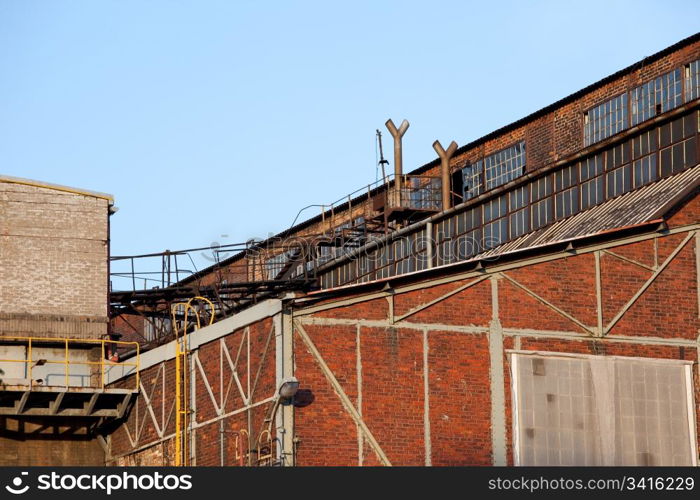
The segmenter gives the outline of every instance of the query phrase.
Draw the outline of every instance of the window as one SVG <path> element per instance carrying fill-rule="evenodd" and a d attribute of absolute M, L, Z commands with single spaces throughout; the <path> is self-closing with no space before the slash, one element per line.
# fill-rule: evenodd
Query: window
<path fill-rule="evenodd" d="M 435 239 L 437 255 L 437 265 L 443 265 L 454 261 L 453 257 L 452 246 L 454 230 L 453 231 L 454 218 L 447 218 L 435 224 Z"/>
<path fill-rule="evenodd" d="M 512 378 L 514 441 L 514 464 L 523 466 L 697 466 L 695 450 L 696 429 L 693 424 L 692 369 L 689 362 L 669 360 L 562 354 L 532 354 L 519 352 L 510 354 Z"/>
<path fill-rule="evenodd" d="M 685 66 L 685 88 L 686 102 L 693 100 L 700 97 L 700 59 Z"/>
<path fill-rule="evenodd" d="M 463 178 L 463 198 L 465 201 L 473 198 L 481 194 L 483 182 L 483 161 L 481 159 L 475 163 L 466 165 L 462 170 Z"/>
<path fill-rule="evenodd" d="M 565 218 L 579 211 L 577 177 L 577 171 L 576 164 L 553 173 L 555 192 L 556 190 L 555 201 L 556 219 Z"/>
<path fill-rule="evenodd" d="M 645 184 L 655 181 L 658 177 L 656 156 L 658 133 L 658 129 L 653 129 L 642 134 L 632 139 L 633 177 L 633 187 L 636 188 Z"/>
<path fill-rule="evenodd" d="M 603 171 L 603 162 L 602 155 L 598 154 L 584 160 L 579 163 L 580 168 L 581 192 L 581 211 L 604 201 L 604 179 L 602 175 Z"/>
<path fill-rule="evenodd" d="M 524 186 L 509 192 L 509 206 L 510 210 L 509 223 L 510 238 L 513 239 L 529 231 L 530 225 L 529 194 L 528 186 Z"/>
<path fill-rule="evenodd" d="M 631 173 L 629 164 L 608 173 L 607 176 L 607 195 L 609 199 L 627 192 L 631 189 Z"/>
<path fill-rule="evenodd" d="M 507 197 L 503 195 L 486 203 L 483 208 L 484 218 L 484 230 L 483 234 L 484 240 L 484 249 L 492 248 L 499 245 L 507 240 L 507 218 L 505 217 L 507 212 Z"/>
<path fill-rule="evenodd" d="M 627 127 L 627 94 L 624 93 L 599 105 L 584 114 L 584 145 L 588 146 L 613 135 L 623 130 Z"/>
<path fill-rule="evenodd" d="M 634 89 L 630 93 L 631 115 L 631 125 L 635 125 L 639 123 L 643 122 L 657 114 L 665 112 L 678 106 L 682 103 L 682 87 L 681 70 L 678 69 L 648 82 Z"/>
<path fill-rule="evenodd" d="M 472 209 L 460 214 L 456 215 L 456 235 L 457 233 L 456 247 L 457 259 L 465 259 L 471 256 L 475 255 L 481 251 L 481 232 L 482 216 L 481 207 L 477 206 Z"/>
<path fill-rule="evenodd" d="M 634 188 L 647 184 L 654 181 L 658 178 L 657 173 L 656 156 L 655 154 L 651 154 L 633 162 L 633 184 Z"/>
<path fill-rule="evenodd" d="M 485 168 L 485 179 L 486 191 L 504 184 L 520 176 L 524 171 L 526 161 L 525 148 L 525 141 L 500 151 L 485 158 L 484 162 Z"/>
<path fill-rule="evenodd" d="M 534 230 L 549 224 L 552 220 L 552 200 L 550 195 L 552 194 L 551 176 L 547 176 L 534 181 L 531 185 L 532 215 L 532 229 Z"/>
<path fill-rule="evenodd" d="M 675 120 L 660 127 L 659 136 L 660 148 L 660 168 L 662 176 L 666 176 L 671 175 L 697 163 L 697 113 L 697 112 Z"/>
<path fill-rule="evenodd" d="M 606 161 L 605 170 L 609 173 L 606 175 L 607 187 L 607 197 L 610 198 L 620 195 L 631 190 L 631 169 L 629 164 L 630 158 L 630 142 L 625 142 L 612 148 L 605 153 Z"/>

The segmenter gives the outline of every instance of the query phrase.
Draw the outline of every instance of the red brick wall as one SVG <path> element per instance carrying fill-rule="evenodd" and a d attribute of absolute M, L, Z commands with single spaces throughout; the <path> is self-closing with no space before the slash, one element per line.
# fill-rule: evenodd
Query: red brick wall
<path fill-rule="evenodd" d="M 492 319 L 491 280 L 485 280 L 391 326 L 386 297 L 330 309 L 298 318 L 351 401 L 360 409 L 366 424 L 393 465 L 419 465 L 425 463 L 425 427 L 428 423 L 432 465 L 491 465 L 491 392 L 488 329 Z M 536 298 L 505 278 L 498 279 L 498 317 L 505 333 L 504 348 L 561 352 L 675 359 L 697 361 L 697 348 L 661 345 L 645 338 L 694 341 L 700 326 L 698 306 L 696 240 L 692 237 L 608 334 L 612 337 L 593 340 L 587 332 L 597 328 L 595 253 L 564 256 L 553 261 L 518 267 L 503 273 L 532 292 Z M 296 376 L 316 397 L 311 405 L 296 410 L 296 434 L 301 440 L 298 456 L 299 465 L 368 465 L 380 463 L 365 441 L 361 461 L 358 450 L 358 429 L 304 343 L 295 337 Z M 603 325 L 607 325 L 652 275 L 654 266 L 662 264 L 690 233 L 685 232 L 612 247 L 600 254 Z M 398 288 L 393 300 L 396 316 L 446 294 L 471 281 L 474 277 L 404 293 Z M 505 404 L 508 463 L 512 463 L 512 416 L 508 361 L 504 351 Z M 700 220 L 700 205 L 695 198 L 670 221 L 671 227 Z M 424 412 L 424 329 L 428 339 L 427 358 L 429 413 Z M 695 401 L 700 403 L 700 383 L 696 366 L 694 370 Z M 637 337 L 636 342 L 621 341 L 621 337 Z M 571 316 L 587 327 L 583 328 L 565 316 Z M 619 256 L 636 261 L 641 265 L 622 260 Z M 546 303 L 566 313 L 560 314 Z"/>
<path fill-rule="evenodd" d="M 219 339 L 200 346 L 197 354 L 207 381 L 206 383 L 196 363 L 194 369 L 195 391 L 194 417 L 197 427 L 194 433 L 196 466 L 218 466 L 221 462 L 221 446 L 223 441 L 225 466 L 238 464 L 234 458 L 235 432 L 248 428 L 247 412 L 242 410 L 245 405 L 233 378 L 231 369 Z M 175 429 L 175 361 L 171 359 L 142 371 L 141 378 L 142 390 L 126 421 L 110 435 L 111 451 L 110 464 L 123 465 L 174 465 L 175 450 L 172 440 Z M 222 338 L 231 359 L 236 365 L 236 371 L 245 394 L 250 384 L 252 403 L 258 403 L 273 395 L 276 389 L 275 370 L 275 339 L 271 319 L 267 318 L 242 329 L 237 330 Z M 271 402 L 255 406 L 250 412 L 254 440 L 267 425 L 265 420 L 271 409 Z M 113 384 L 114 387 L 132 387 L 135 382 L 132 376 Z M 147 403 L 147 398 L 163 435 L 159 436 Z M 222 412 L 219 416 L 207 388 L 207 382 Z M 250 359 L 245 335 L 248 330 L 250 334 Z M 222 434 L 219 421 L 224 422 Z"/>

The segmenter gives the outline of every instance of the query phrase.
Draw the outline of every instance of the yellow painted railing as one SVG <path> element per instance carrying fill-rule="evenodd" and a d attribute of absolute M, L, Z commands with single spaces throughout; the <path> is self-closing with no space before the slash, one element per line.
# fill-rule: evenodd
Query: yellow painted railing
<path fill-rule="evenodd" d="M 189 375 L 190 365 L 190 353 L 187 326 L 192 315 L 195 321 L 195 330 L 201 328 L 202 324 L 199 305 L 203 304 L 204 308 L 209 307 L 209 318 L 208 325 L 213 324 L 215 317 L 215 308 L 213 303 L 205 297 L 197 296 L 185 302 L 171 304 L 172 321 L 175 331 L 175 369 L 176 373 L 175 396 L 176 409 L 175 414 L 176 421 L 175 428 L 175 466 L 189 466 L 189 428 L 191 424 L 189 420 L 189 401 L 190 395 L 188 386 L 191 382 Z M 178 325 L 178 314 L 182 314 L 182 333 Z"/>
<path fill-rule="evenodd" d="M 90 383 L 89 387 L 105 389 L 107 367 L 115 366 L 133 367 L 135 371 L 135 383 L 133 388 L 138 390 L 139 386 L 140 358 L 140 345 L 136 342 L 118 341 L 102 339 L 48 338 L 42 337 L 11 337 L 1 336 L 0 341 L 5 348 L 13 345 L 26 346 L 25 357 L 12 359 L 0 359 L 0 369 L 3 363 L 21 363 L 25 365 L 24 373 L 30 384 L 34 385 L 33 371 L 35 367 L 50 364 L 64 365 L 64 387 L 68 388 L 75 385 L 70 383 L 70 377 L 77 375 L 70 370 L 71 365 L 99 366 L 99 373 L 88 373 L 89 378 L 99 375 L 99 384 Z M 75 353 L 77 348 L 85 350 L 86 346 L 93 344 L 100 347 L 100 361 L 79 360 L 71 359 L 71 353 Z M 127 361 L 121 362 L 106 358 L 106 352 L 120 347 L 131 346 L 135 352 L 134 356 Z M 39 348 L 54 348 L 57 355 L 34 359 L 35 351 Z M 57 354 L 62 345 L 62 356 Z"/>

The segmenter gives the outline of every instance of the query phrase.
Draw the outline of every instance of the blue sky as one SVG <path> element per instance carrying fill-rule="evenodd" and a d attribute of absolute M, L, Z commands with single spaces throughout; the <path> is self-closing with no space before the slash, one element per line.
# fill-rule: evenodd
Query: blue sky
<path fill-rule="evenodd" d="M 405 138 L 404 169 L 409 171 L 435 158 L 431 145 L 435 139 L 462 145 L 530 113 L 698 31 L 700 1 L 477 2 L 327 2 L 275 2 L 188 0 L 111 0 L 67 1 L 0 0 L 0 169 L 1 173 L 112 193 L 120 210 L 112 219 L 112 254 L 131 254 L 243 241 L 287 228 L 300 208 L 310 204 L 327 204 L 376 179 L 375 132 L 389 117 L 412 122 Z"/>

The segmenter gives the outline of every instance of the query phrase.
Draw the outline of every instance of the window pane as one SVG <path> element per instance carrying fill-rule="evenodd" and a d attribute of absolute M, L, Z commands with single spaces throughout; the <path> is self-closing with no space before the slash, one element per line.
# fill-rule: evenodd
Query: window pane
<path fill-rule="evenodd" d="M 525 141 L 489 156 L 484 159 L 485 182 L 486 190 L 502 185 L 522 175 L 526 164 Z"/>

